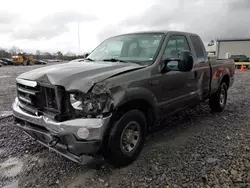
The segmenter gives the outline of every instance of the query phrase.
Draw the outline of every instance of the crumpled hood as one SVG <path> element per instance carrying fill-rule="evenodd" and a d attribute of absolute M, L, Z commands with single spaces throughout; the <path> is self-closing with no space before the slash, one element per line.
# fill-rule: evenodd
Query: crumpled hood
<path fill-rule="evenodd" d="M 66 63 L 57 65 L 53 65 L 37 69 L 21 74 L 18 78 L 29 80 L 37 81 L 37 82 L 63 86 L 67 91 L 72 90 L 79 90 L 83 92 L 87 92 L 95 83 L 102 81 L 117 74 L 124 72 L 139 69 L 144 67 L 133 63 L 108 62 L 76 62 L 74 63 Z"/>

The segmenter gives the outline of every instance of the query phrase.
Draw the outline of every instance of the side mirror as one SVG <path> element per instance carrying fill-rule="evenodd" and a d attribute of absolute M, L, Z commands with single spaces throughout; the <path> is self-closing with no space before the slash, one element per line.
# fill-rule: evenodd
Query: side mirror
<path fill-rule="evenodd" d="M 166 72 L 174 70 L 177 71 L 187 72 L 192 70 L 193 66 L 193 58 L 191 52 L 189 51 L 183 50 L 185 51 L 180 51 L 179 56 L 179 58 L 168 58 L 164 60 L 164 68 L 163 66 L 162 72 Z"/>
<path fill-rule="evenodd" d="M 192 55 L 190 51 L 184 50 L 186 51 L 181 51 L 180 53 L 180 57 L 181 61 L 179 63 L 179 70 L 185 72 L 191 71 L 193 67 L 194 62 L 193 59 Z"/>

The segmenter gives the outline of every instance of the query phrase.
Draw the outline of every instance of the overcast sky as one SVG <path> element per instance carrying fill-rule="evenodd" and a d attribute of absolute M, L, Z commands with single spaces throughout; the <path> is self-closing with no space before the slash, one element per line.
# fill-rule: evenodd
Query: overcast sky
<path fill-rule="evenodd" d="M 38 49 L 42 51 L 56 52 L 59 50 L 65 53 L 69 51 L 78 53 L 78 31 L 77 23 L 79 20 L 80 26 L 80 47 L 81 53 L 91 50 L 103 40 L 108 37 L 113 35 L 135 31 L 155 30 L 157 29 L 174 30 L 194 32 L 200 35 L 205 43 L 209 42 L 212 39 L 230 37 L 250 37 L 250 0 L 89 0 L 45 0 L 41 1 L 27 0 L 8 0 L 1 2 L 0 10 L 0 47 L 5 48 L 9 48 L 16 46 L 30 52 L 34 52 Z"/>

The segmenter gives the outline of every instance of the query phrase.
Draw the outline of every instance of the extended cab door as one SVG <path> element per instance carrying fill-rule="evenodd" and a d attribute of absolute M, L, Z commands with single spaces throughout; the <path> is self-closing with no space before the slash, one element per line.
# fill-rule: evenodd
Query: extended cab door
<path fill-rule="evenodd" d="M 173 67 L 178 63 L 176 62 L 170 62 L 167 66 L 172 66 L 170 71 L 165 73 L 161 73 L 159 81 L 160 82 L 159 87 L 161 87 L 161 93 L 159 94 L 161 99 L 162 112 L 165 113 L 174 112 L 179 110 L 197 101 L 197 92 L 196 88 L 197 82 L 194 71 L 184 72 L 179 71 Z M 192 51 L 187 37 L 186 35 L 179 35 L 174 35 L 170 36 L 165 49 L 164 53 L 162 57 L 162 61 L 168 58 L 179 58 L 179 51 L 185 50 Z"/>
<path fill-rule="evenodd" d="M 210 85 L 211 74 L 210 69 L 210 65 L 207 57 L 205 48 L 202 42 L 202 41 L 198 35 L 190 35 L 190 41 L 192 45 L 191 46 L 192 50 L 194 54 L 193 56 L 195 64 L 194 62 L 194 65 L 193 70 L 195 73 L 196 80 L 197 84 L 198 100 L 202 100 L 206 98 L 209 95 Z"/>

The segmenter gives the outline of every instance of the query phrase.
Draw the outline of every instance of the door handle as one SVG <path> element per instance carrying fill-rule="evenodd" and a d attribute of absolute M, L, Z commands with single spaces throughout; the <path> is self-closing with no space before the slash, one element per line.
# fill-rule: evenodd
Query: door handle
<path fill-rule="evenodd" d="M 194 77 L 197 78 L 198 76 L 198 75 L 197 71 L 194 71 Z"/>

